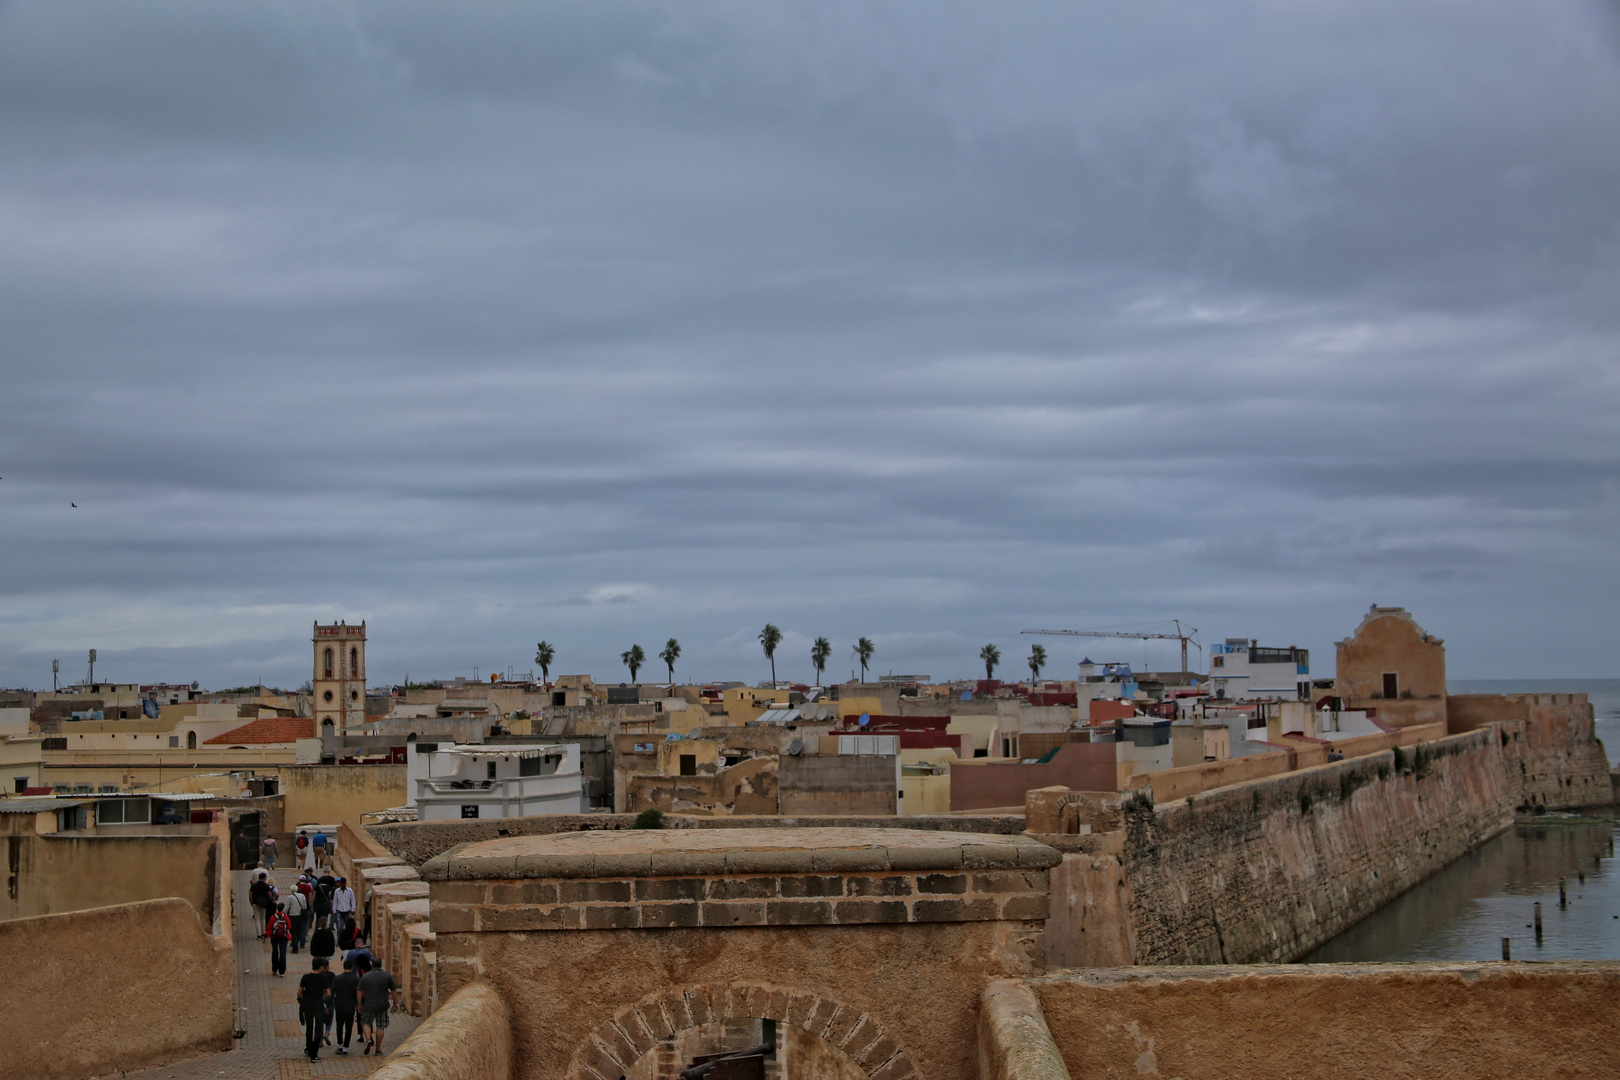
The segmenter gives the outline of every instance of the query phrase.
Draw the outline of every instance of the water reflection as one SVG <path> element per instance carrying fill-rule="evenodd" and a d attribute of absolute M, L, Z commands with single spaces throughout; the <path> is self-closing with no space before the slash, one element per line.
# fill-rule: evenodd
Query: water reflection
<path fill-rule="evenodd" d="M 1307 956 L 1304 963 L 1500 960 L 1502 937 L 1511 937 L 1514 960 L 1620 959 L 1620 871 L 1614 866 L 1614 844 L 1620 824 L 1608 816 L 1598 823 L 1578 825 L 1557 823 L 1518 825 L 1460 859 Z M 1534 903 L 1542 903 L 1544 935 L 1538 947 L 1532 926 Z M 1559 907 L 1559 878 L 1565 879 L 1569 906 Z M 1586 815 L 1610 814 L 1604 809 Z"/>

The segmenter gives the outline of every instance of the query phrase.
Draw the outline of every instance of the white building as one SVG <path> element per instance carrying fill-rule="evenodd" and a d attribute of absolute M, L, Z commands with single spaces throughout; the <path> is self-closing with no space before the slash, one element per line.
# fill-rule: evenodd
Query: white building
<path fill-rule="evenodd" d="M 1260 647 L 1255 639 L 1227 638 L 1225 642 L 1211 646 L 1209 691 L 1215 697 L 1229 700 L 1286 698 L 1308 700 L 1311 693 L 1308 650 L 1291 647 L 1285 648 Z"/>
<path fill-rule="evenodd" d="M 587 805 L 578 744 L 481 745 L 409 742 L 407 765 L 408 793 L 420 820 L 521 817 L 548 814 L 583 814 Z"/>

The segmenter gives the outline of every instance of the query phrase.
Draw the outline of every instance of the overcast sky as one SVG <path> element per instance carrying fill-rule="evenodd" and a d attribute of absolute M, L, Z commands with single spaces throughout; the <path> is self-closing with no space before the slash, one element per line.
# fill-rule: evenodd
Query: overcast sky
<path fill-rule="evenodd" d="M 808 680 L 810 639 L 833 639 L 832 676 L 848 677 L 853 638 L 876 640 L 876 670 L 969 677 L 982 643 L 997 642 L 1014 676 L 1038 626 L 1093 628 L 1181 619 L 1203 633 L 1310 647 L 1318 676 L 1371 603 L 1402 605 L 1444 639 L 1454 677 L 1620 676 L 1620 6 L 1579 0 L 802 3 L 74 3 L 0 2 L 0 685 L 47 687 L 52 656 L 76 679 L 92 646 L 102 679 L 297 684 L 309 676 L 311 621 L 369 619 L 372 683 L 528 668 L 540 637 L 558 646 L 558 670 L 621 679 L 620 651 L 680 638 L 686 679 L 766 678 L 755 635 L 768 619 L 785 630 L 778 673 Z M 1052 641 L 1050 674 L 1071 676 L 1078 655 L 1174 667 L 1174 643 Z"/>

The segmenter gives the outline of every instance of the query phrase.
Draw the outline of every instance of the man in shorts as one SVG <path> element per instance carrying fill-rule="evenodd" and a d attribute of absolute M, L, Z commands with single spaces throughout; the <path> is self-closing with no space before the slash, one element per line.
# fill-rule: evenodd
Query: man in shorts
<path fill-rule="evenodd" d="M 366 1041 L 366 1047 L 362 1056 L 375 1052 L 380 1056 L 383 1052 L 382 1046 L 391 1010 L 397 1009 L 399 993 L 396 982 L 388 972 L 379 966 L 372 969 L 361 976 L 358 983 L 361 1010 L 360 1023 L 362 1034 Z"/>

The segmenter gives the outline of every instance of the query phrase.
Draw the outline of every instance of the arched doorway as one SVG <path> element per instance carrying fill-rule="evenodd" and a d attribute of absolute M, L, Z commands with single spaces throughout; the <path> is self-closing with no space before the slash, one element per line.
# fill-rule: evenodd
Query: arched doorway
<path fill-rule="evenodd" d="M 909 1056 L 878 1017 L 852 1003 L 835 1000 L 823 994 L 765 985 L 706 985 L 683 988 L 625 1010 L 597 1028 L 576 1054 L 569 1075 L 581 1080 L 671 1080 L 697 1056 L 742 1049 L 762 1043 L 774 1044 L 777 1049 L 764 1074 L 772 1080 L 859 1080 L 863 1077 L 899 1080 L 916 1075 Z"/>

